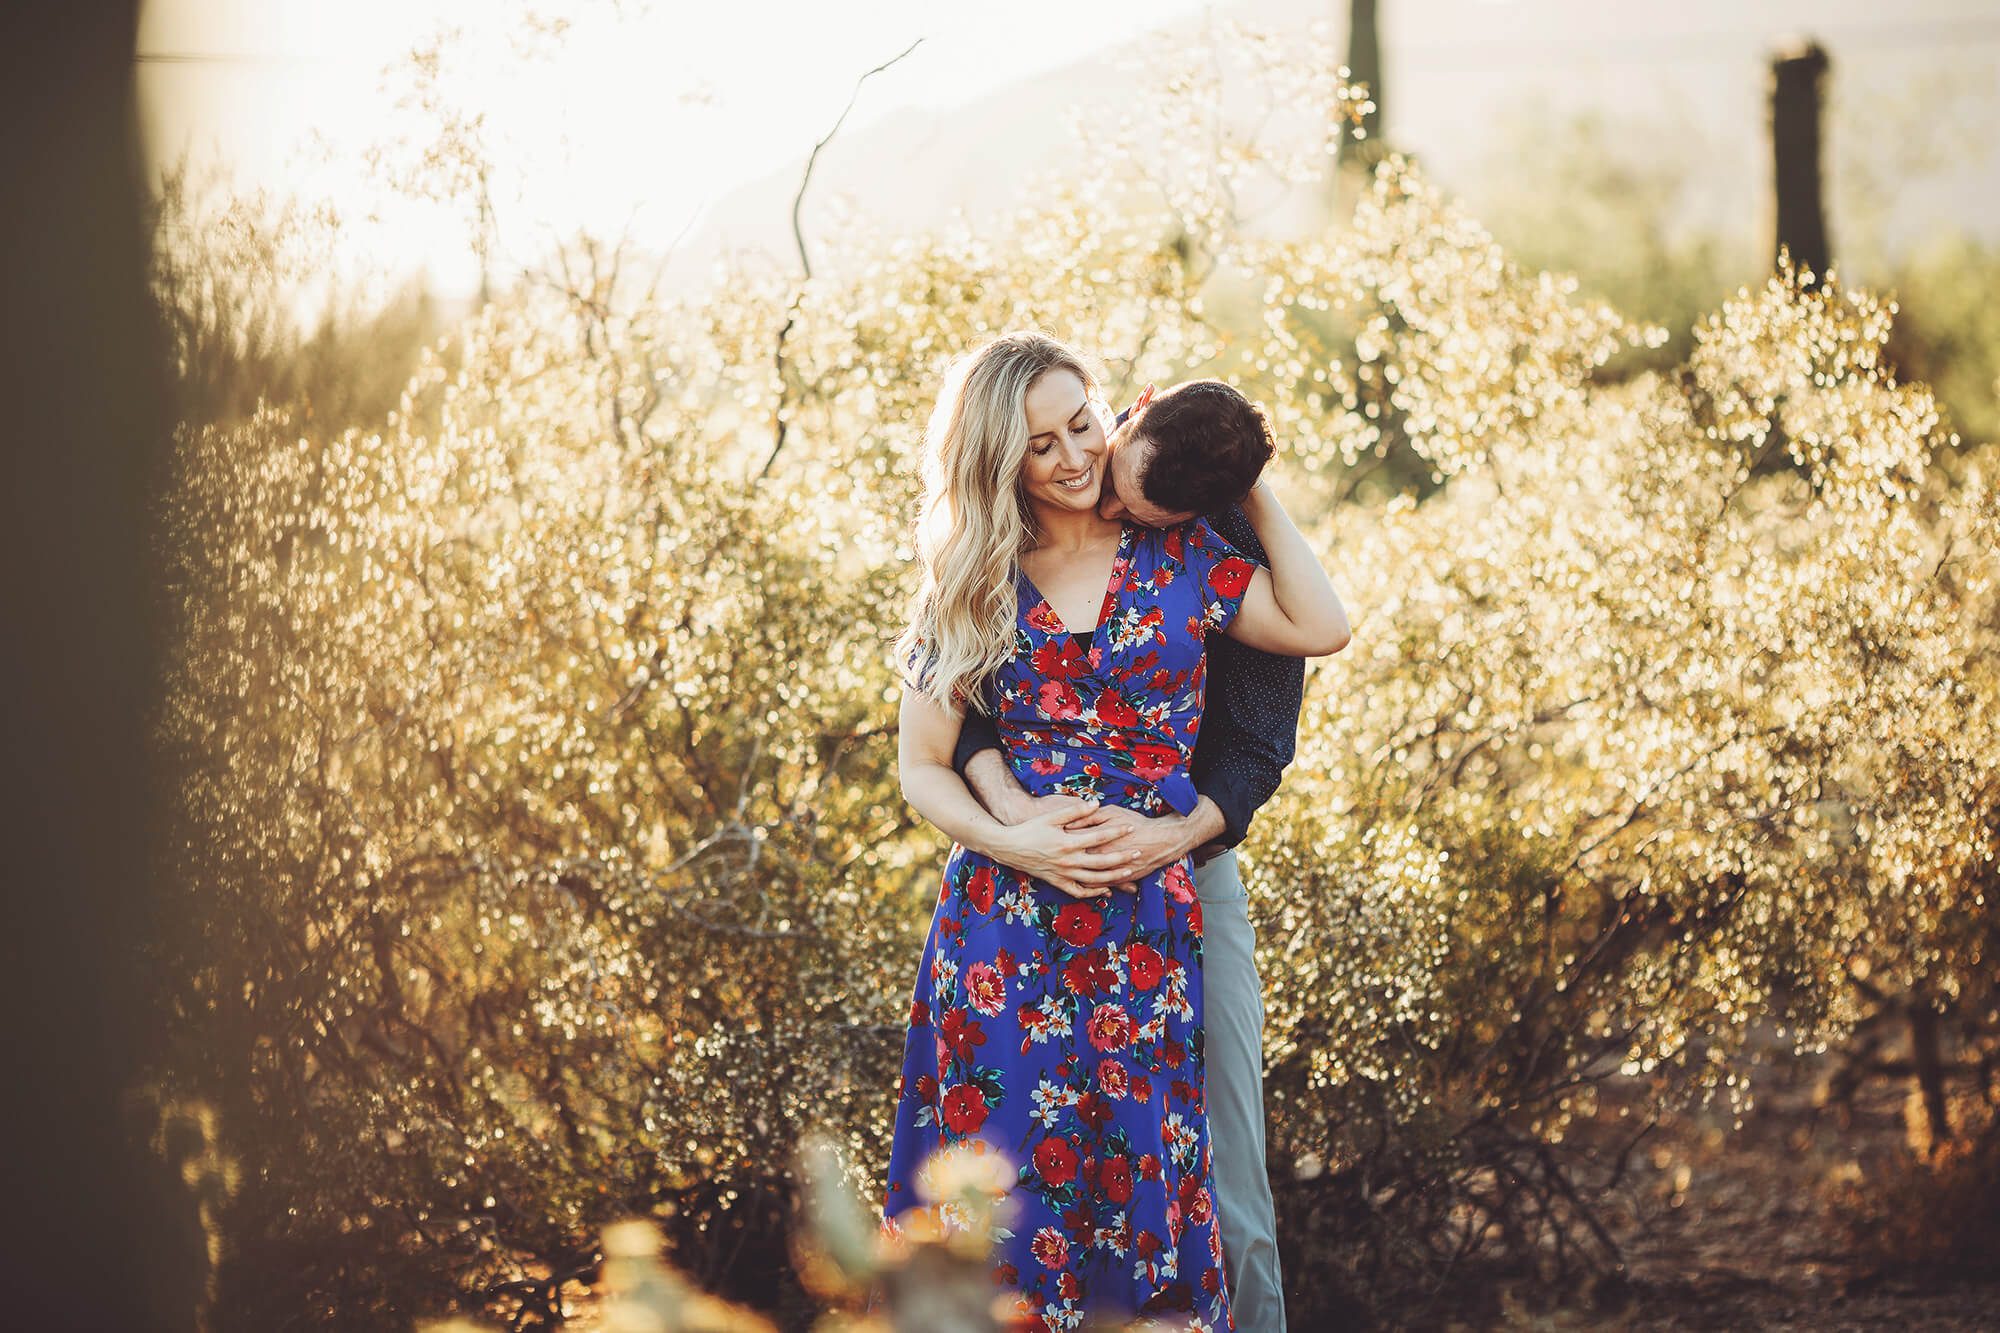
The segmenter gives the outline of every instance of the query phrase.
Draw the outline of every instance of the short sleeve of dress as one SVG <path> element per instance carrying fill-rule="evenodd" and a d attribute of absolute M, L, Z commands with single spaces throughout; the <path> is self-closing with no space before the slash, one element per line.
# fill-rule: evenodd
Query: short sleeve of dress
<path fill-rule="evenodd" d="M 905 691 L 925 695 L 935 702 L 939 701 L 934 687 L 938 653 L 933 642 L 919 636 L 896 663 Z M 964 688 L 954 690 L 949 710 L 972 716 Z"/>
<path fill-rule="evenodd" d="M 1207 520 L 1198 518 L 1183 526 L 1184 558 L 1188 573 L 1195 580 L 1201 594 L 1204 624 L 1208 630 L 1219 632 L 1225 629 L 1237 615 L 1257 565 L 1224 539 Z"/>
<path fill-rule="evenodd" d="M 904 689 L 927 694 L 925 678 L 935 661 L 936 652 L 925 639 L 918 635 L 909 646 L 898 664 Z"/>

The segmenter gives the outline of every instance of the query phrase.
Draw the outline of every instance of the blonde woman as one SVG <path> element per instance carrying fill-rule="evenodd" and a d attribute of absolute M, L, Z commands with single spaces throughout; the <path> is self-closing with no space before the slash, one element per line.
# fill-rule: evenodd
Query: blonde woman
<path fill-rule="evenodd" d="M 981 347 L 952 368 L 930 423 L 918 543 L 925 581 L 897 650 L 905 670 L 899 761 L 905 799 L 955 841 L 916 978 L 884 1211 L 892 1233 L 919 1207 L 949 1228 L 952 1206 L 926 1196 L 921 1167 L 941 1147 L 993 1154 L 1008 1164 L 1008 1216 L 994 1256 L 996 1280 L 1015 1294 L 1019 1318 L 1048 1327 L 1071 1327 L 1081 1318 L 1177 1313 L 1209 1328 L 1233 1327 L 1210 1173 L 1202 1030 L 1201 913 L 1187 856 L 1141 874 L 1136 853 L 1120 851 L 1099 806 L 1186 816 L 1198 802 L 1188 766 L 1201 721 L 1206 635 L 1218 632 L 1265 651 L 1301 657 L 1335 652 L 1348 639 L 1344 610 L 1311 551 L 1262 482 L 1243 501 L 1271 568 L 1244 559 L 1200 519 L 1156 529 L 1099 513 L 1110 445 L 1096 379 L 1078 352 L 1040 333 L 1009 333 Z M 967 709 L 991 717 L 1015 779 L 1049 808 L 1012 826 L 987 814 L 952 764 Z"/>

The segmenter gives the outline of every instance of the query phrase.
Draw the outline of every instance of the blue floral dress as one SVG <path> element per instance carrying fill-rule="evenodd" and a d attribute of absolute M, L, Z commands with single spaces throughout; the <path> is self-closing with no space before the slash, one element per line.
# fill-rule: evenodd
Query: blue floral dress
<path fill-rule="evenodd" d="M 1165 1316 L 1193 1329 L 1231 1329 L 1204 1103 L 1201 955 L 1202 915 L 1187 857 L 1143 878 L 1136 892 L 1083 901 L 954 844 L 916 979 L 899 1092 L 884 1214 L 886 1231 L 903 1232 L 917 1208 L 945 1231 L 964 1218 L 925 1194 L 922 1167 L 934 1151 L 955 1145 L 999 1154 L 1013 1183 L 994 1258 L 996 1283 L 1016 1294 L 1015 1319 L 1028 1328 L 1077 1329 L 1087 1317 Z M 1030 793 L 1084 796 L 1151 814 L 1192 812 L 1198 799 L 1188 770 L 1201 719 L 1206 637 L 1234 619 L 1254 568 L 1200 519 L 1168 530 L 1125 524 L 1095 633 L 1073 635 L 1022 572 L 1014 654 L 988 686 L 1009 766 Z"/>

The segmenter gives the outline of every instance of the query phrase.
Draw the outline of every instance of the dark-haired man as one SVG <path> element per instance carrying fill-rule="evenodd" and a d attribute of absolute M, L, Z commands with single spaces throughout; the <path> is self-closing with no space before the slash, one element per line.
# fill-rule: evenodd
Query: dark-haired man
<path fill-rule="evenodd" d="M 1304 660 L 1270 655 L 1220 635 L 1210 638 L 1204 714 L 1192 762 L 1192 777 L 1201 799 L 1190 815 L 1146 817 L 1121 807 L 1103 807 L 1118 836 L 1092 850 L 1137 851 L 1140 861 L 1117 873 L 1131 881 L 1192 852 L 1203 913 L 1203 972 L 1207 1107 L 1233 1321 L 1245 1333 L 1285 1328 L 1273 1202 L 1265 1166 L 1261 1041 L 1264 1015 L 1247 902 L 1234 851 L 1255 811 L 1270 799 L 1293 755 L 1303 690 Z M 1111 432 L 1099 512 L 1150 526 L 1171 526 L 1201 515 L 1240 553 L 1267 564 L 1266 553 L 1240 506 L 1275 451 L 1267 420 L 1253 404 L 1220 380 L 1185 382 L 1155 397 L 1150 386 Z M 970 788 L 995 817 L 1012 825 L 1036 816 L 1039 804 L 1011 776 L 990 718 L 968 710 L 954 761 Z M 1078 869 L 1077 883 L 1099 885 L 1105 876 Z"/>

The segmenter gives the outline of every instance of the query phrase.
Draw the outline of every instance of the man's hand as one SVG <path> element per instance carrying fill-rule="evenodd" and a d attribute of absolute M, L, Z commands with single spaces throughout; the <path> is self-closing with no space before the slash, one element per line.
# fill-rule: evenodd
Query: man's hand
<path fill-rule="evenodd" d="M 1134 883 L 1117 886 L 1136 890 L 1136 881 L 1190 852 L 1197 867 L 1225 850 L 1217 840 L 1226 832 L 1226 823 L 1218 806 L 1204 795 L 1189 815 L 1144 816 L 1123 807 L 1102 807 L 1094 814 L 1076 822 L 1074 826 L 1087 829 L 1116 828 L 1120 838 L 1104 845 L 1103 850 L 1117 852 L 1132 846 L 1140 853 L 1133 872 Z"/>
<path fill-rule="evenodd" d="M 1032 797 L 1013 775 L 999 749 L 986 749 L 978 752 L 966 763 L 963 774 L 966 784 L 987 811 L 1003 824 L 1018 825 L 1058 808 L 1043 803 L 1052 800 L 1068 800 L 1075 804 L 1074 798 Z"/>
<path fill-rule="evenodd" d="M 1006 826 L 1004 838 L 986 851 L 1000 863 L 1048 883 L 1075 898 L 1094 898 L 1108 895 L 1114 886 L 1133 892 L 1138 874 L 1134 869 L 1140 853 L 1134 849 L 1107 850 L 1105 844 L 1120 837 L 1116 828 L 1080 826 L 1104 807 L 1073 796 L 1032 797 L 1041 813 L 1019 824 Z"/>
<path fill-rule="evenodd" d="M 1223 849 L 1214 841 L 1226 831 L 1220 809 L 1205 796 L 1190 815 L 1147 817 L 1125 807 L 1095 804 L 1067 795 L 1031 796 L 1014 777 L 998 750 L 984 750 L 973 756 L 965 768 L 964 779 L 985 808 L 1015 835 L 1007 849 L 985 849 L 1004 865 L 1043 879 L 1075 897 L 1101 897 L 1108 887 L 1135 893 L 1138 880 L 1192 851 L 1198 866 Z"/>
<path fill-rule="evenodd" d="M 1115 836 L 1100 847 L 1102 851 L 1113 853 L 1131 853 L 1130 882 L 1118 886 L 1135 890 L 1137 880 L 1177 860 L 1211 836 L 1205 822 L 1192 815 L 1185 817 L 1171 814 L 1150 817 L 1125 807 L 1100 806 L 1096 811 L 1075 821 L 1070 827 L 1088 831 L 1110 830 Z"/>

